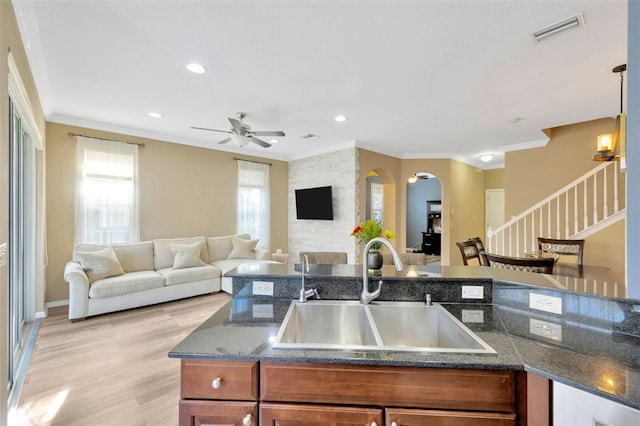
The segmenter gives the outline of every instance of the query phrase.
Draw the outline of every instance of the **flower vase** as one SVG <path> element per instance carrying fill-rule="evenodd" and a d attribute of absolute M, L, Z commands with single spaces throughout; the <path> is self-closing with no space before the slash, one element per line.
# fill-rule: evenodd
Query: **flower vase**
<path fill-rule="evenodd" d="M 367 261 L 368 269 L 373 270 L 380 270 L 382 267 L 383 263 L 383 259 L 382 255 L 378 252 L 374 252 L 370 251 L 367 254 Z"/>

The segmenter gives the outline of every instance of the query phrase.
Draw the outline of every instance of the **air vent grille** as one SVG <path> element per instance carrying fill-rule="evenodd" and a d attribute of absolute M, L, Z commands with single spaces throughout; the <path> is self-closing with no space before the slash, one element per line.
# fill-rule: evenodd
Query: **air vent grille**
<path fill-rule="evenodd" d="M 530 36 L 533 41 L 537 43 L 564 32 L 577 28 L 584 27 L 585 23 L 583 13 L 578 13 L 578 14 L 565 19 L 531 33 Z"/>

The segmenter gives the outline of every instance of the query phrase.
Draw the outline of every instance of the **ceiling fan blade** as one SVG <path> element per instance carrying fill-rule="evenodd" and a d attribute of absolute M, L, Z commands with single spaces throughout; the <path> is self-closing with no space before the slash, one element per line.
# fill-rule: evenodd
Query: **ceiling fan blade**
<path fill-rule="evenodd" d="M 284 137 L 285 135 L 286 134 L 282 131 L 253 131 L 252 133 L 256 136 L 279 136 Z"/>
<path fill-rule="evenodd" d="M 225 130 L 212 129 L 208 128 L 196 127 L 193 126 L 190 128 L 194 129 L 210 131 L 221 132 L 228 133 L 232 133 L 232 132 Z"/>
<path fill-rule="evenodd" d="M 219 141 L 218 144 L 225 144 L 231 141 L 231 138 L 226 138 L 226 139 Z"/>
<path fill-rule="evenodd" d="M 242 129 L 242 125 L 240 121 L 236 119 L 232 118 L 228 118 L 228 120 L 231 124 L 234 130 L 240 130 Z"/>
<path fill-rule="evenodd" d="M 262 140 L 252 136 L 250 136 L 249 139 L 253 142 L 265 148 L 268 148 L 272 145 Z"/>

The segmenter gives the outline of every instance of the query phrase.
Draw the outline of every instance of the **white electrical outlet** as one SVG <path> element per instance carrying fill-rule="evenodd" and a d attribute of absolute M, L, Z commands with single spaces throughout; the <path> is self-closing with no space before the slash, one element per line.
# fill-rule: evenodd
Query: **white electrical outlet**
<path fill-rule="evenodd" d="M 534 335 L 562 342 L 562 326 L 558 324 L 551 323 L 531 318 L 530 317 L 529 321 L 530 325 L 529 332 Z"/>
<path fill-rule="evenodd" d="M 252 307 L 252 312 L 253 318 L 273 318 L 273 305 L 271 304 L 254 304 Z"/>
<path fill-rule="evenodd" d="M 462 322 L 465 323 L 484 323 L 484 311 L 480 310 L 467 310 L 463 309 L 462 312 Z"/>
<path fill-rule="evenodd" d="M 1 244 L 0 245 L 0 267 L 4 267 L 6 265 L 7 257 L 7 244 L 5 243 Z"/>
<path fill-rule="evenodd" d="M 260 295 L 273 296 L 274 292 L 274 283 L 265 281 L 253 281 L 252 292 L 253 295 Z"/>
<path fill-rule="evenodd" d="M 535 293 L 529 293 L 529 308 L 535 309 L 560 315 L 562 314 L 562 299 L 558 297 L 543 295 Z"/>
<path fill-rule="evenodd" d="M 462 298 L 465 299 L 483 299 L 484 295 L 484 287 L 482 286 L 462 286 Z"/>

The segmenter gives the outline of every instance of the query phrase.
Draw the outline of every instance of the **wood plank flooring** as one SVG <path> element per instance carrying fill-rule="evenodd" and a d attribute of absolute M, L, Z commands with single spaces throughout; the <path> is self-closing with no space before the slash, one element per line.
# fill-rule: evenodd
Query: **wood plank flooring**
<path fill-rule="evenodd" d="M 173 347 L 230 299 L 227 293 L 216 293 L 137 309 L 91 317 L 84 321 L 72 323 L 67 318 L 67 307 L 51 308 L 41 326 L 16 412 L 9 422 L 10 426 L 86 425 L 169 426 L 178 425 L 179 378 L 179 360 L 168 358 L 167 354 Z"/>

